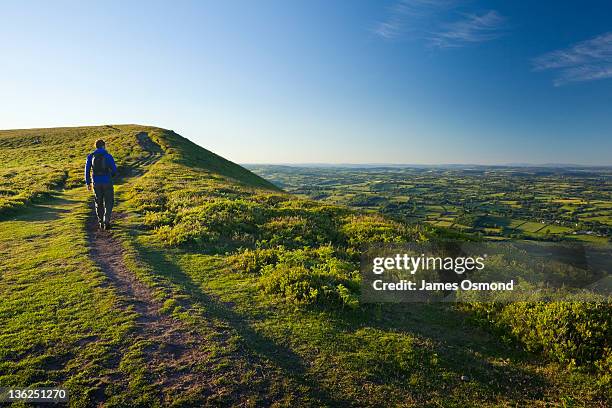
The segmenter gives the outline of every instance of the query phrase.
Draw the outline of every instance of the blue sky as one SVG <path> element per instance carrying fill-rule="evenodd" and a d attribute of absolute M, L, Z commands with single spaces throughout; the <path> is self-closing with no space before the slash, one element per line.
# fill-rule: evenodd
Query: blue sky
<path fill-rule="evenodd" d="M 172 129 L 210 150 L 241 163 L 552 163 L 612 164 L 612 2 L 544 1 L 531 2 L 427 0 L 382 1 L 308 1 L 49 2 L 1 1 L 0 48 L 3 52 L 0 67 L 0 129 L 119 123 L 149 124 Z"/>

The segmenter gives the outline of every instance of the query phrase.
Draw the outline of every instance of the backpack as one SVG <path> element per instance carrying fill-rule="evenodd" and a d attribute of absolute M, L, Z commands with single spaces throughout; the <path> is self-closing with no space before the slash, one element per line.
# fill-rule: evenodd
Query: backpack
<path fill-rule="evenodd" d="M 98 152 L 100 153 L 92 153 L 92 170 L 94 176 L 101 176 L 110 175 L 110 172 L 106 162 L 106 153 Z"/>

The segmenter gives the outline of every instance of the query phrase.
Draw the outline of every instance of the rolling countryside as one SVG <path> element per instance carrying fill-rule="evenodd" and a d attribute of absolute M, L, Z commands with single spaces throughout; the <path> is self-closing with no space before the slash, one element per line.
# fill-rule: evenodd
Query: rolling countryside
<path fill-rule="evenodd" d="M 598 242 L 610 238 L 609 173 L 573 178 L 554 175 L 528 175 L 530 182 L 506 190 L 490 183 L 465 196 L 476 176 L 409 170 L 340 173 L 336 176 L 299 170 L 286 172 L 271 168 L 255 168 L 256 174 L 201 147 L 171 130 L 139 125 L 101 126 L 0 131 L 0 330 L 0 385 L 19 387 L 67 387 L 72 407 L 227 406 L 485 406 L 609 406 L 612 362 L 610 307 L 608 302 L 520 303 L 503 305 L 409 304 L 360 304 L 359 299 L 359 258 L 364 244 L 436 241 L 447 234 L 444 227 L 466 226 L 466 234 L 501 237 L 510 234 L 574 238 L 587 229 Z M 103 138 L 117 165 L 115 222 L 111 231 L 98 230 L 93 219 L 93 198 L 82 183 L 85 158 L 97 138 Z M 504 174 L 494 171 L 487 176 L 504 185 L 513 185 Z M 542 211 L 539 203 L 554 204 L 554 211 Z M 606 189 L 597 189 L 601 176 Z M 467 204 L 480 210 L 467 213 Z M 334 181 L 323 186 L 323 177 Z"/>

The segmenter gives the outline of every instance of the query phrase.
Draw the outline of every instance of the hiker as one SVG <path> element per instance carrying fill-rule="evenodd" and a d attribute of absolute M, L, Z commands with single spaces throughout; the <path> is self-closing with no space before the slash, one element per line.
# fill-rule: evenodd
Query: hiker
<path fill-rule="evenodd" d="M 88 191 L 91 191 L 92 179 L 90 175 L 93 171 L 93 187 L 95 199 L 95 206 L 99 227 L 106 230 L 110 229 L 111 214 L 114 202 L 114 191 L 112 181 L 112 177 L 116 176 L 117 170 L 113 157 L 105 150 L 105 142 L 101 139 L 95 140 L 95 151 L 87 156 L 85 171 L 85 179 Z"/>

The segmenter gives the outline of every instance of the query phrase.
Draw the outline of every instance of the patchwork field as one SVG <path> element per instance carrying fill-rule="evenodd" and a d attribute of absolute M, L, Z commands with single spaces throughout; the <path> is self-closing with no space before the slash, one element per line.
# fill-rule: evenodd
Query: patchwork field
<path fill-rule="evenodd" d="M 412 223 L 424 222 L 433 226 L 496 239 L 577 240 L 606 243 L 612 238 L 612 170 L 608 168 L 538 168 L 487 166 L 438 168 L 420 167 L 359 168 L 347 167 L 325 167 L 315 168 L 280 166 L 251 165 L 249 169 L 296 195 L 366 210 L 375 210 L 392 217 Z"/>

